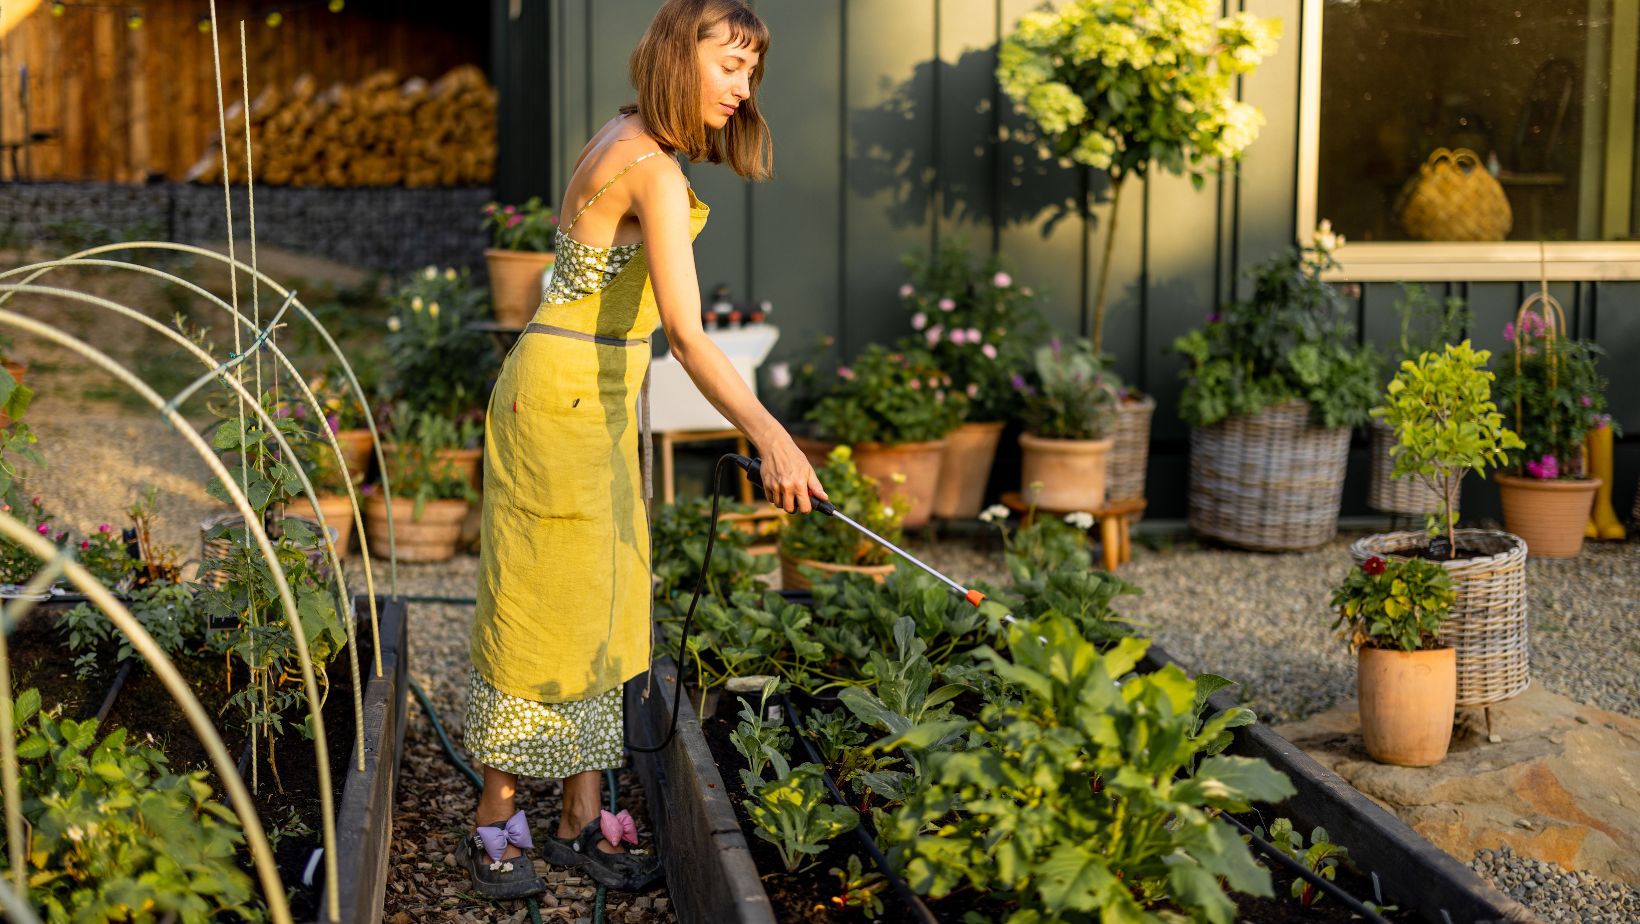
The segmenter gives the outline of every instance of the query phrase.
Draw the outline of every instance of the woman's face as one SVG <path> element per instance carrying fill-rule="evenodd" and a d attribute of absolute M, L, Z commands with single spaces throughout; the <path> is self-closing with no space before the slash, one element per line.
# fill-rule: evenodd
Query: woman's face
<path fill-rule="evenodd" d="M 699 42 L 697 55 L 700 67 L 702 114 L 705 125 L 712 130 L 722 129 L 741 103 L 751 96 L 750 79 L 759 57 L 749 46 L 732 44 L 727 27 L 720 23 L 707 37 Z"/>

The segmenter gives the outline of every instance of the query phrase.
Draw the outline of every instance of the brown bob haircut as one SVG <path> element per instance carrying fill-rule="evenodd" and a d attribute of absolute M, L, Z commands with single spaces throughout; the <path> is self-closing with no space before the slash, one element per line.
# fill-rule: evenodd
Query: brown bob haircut
<path fill-rule="evenodd" d="M 637 103 L 621 107 L 622 113 L 640 113 L 649 131 L 664 148 L 685 154 L 691 162 L 727 163 L 739 176 L 761 180 L 771 176 L 772 142 L 766 122 L 758 111 L 756 94 L 764 72 L 763 57 L 770 43 L 769 31 L 761 19 L 740 0 L 668 0 L 658 11 L 630 58 L 630 79 L 637 93 Z M 726 25 L 730 44 L 757 52 L 759 59 L 749 78 L 750 96 L 740 104 L 723 129 L 709 132 L 703 122 L 697 43 L 707 39 L 720 25 Z"/>

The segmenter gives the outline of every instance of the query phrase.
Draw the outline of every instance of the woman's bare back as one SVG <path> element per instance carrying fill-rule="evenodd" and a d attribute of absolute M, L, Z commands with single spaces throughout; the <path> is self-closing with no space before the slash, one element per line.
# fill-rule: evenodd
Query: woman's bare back
<path fill-rule="evenodd" d="M 631 188 L 625 183 L 616 183 L 576 220 L 575 216 L 609 179 L 642 155 L 661 150 L 644 129 L 641 117 L 623 115 L 614 118 L 601 127 L 581 152 L 565 192 L 560 219 L 563 227 L 574 227 L 565 233 L 580 243 L 603 248 L 642 242 L 642 230 L 632 207 Z"/>

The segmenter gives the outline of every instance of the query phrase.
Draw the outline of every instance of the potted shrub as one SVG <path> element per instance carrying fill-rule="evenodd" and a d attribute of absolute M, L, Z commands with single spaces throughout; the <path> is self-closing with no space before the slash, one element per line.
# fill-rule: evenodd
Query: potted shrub
<path fill-rule="evenodd" d="M 995 256 L 977 264 L 965 245 L 948 241 L 930 261 L 912 253 L 903 260 L 913 276 L 899 291 L 902 306 L 908 309 L 914 334 L 908 339 L 915 345 L 926 345 L 940 369 L 949 371 L 953 389 L 968 397 L 966 420 L 947 436 L 932 508 L 933 515 L 945 519 L 970 519 L 979 513 L 1004 424 L 1017 410 L 1017 395 L 1010 385 L 1011 372 L 1029 362 L 1028 344 L 1036 341 L 1042 322 L 1031 288 L 1018 285 Z"/>
<path fill-rule="evenodd" d="M 492 246 L 485 250 L 495 321 L 504 326 L 521 328 L 527 325 L 542 301 L 544 273 L 553 266 L 558 219 L 552 209 L 543 205 L 539 197 L 531 197 L 520 206 L 489 203 L 484 207 L 485 226 L 491 233 Z"/>
<path fill-rule="evenodd" d="M 807 414 L 821 438 L 834 443 L 852 445 L 854 465 L 877 482 L 883 503 L 896 506 L 906 527 L 922 526 L 930 520 L 947 435 L 960 424 L 968 401 L 966 394 L 953 388 L 953 378 L 939 368 L 930 352 L 920 349 L 893 351 L 873 343 L 850 365 L 837 367 L 832 388 Z M 905 495 L 898 503 L 890 498 L 897 494 Z"/>
<path fill-rule="evenodd" d="M 448 422 L 424 414 L 410 439 L 384 448 L 395 495 L 391 499 L 373 490 L 365 503 L 365 528 L 373 553 L 386 557 L 389 549 L 388 508 L 392 507 L 393 555 L 398 561 L 443 561 L 454 557 L 469 508 L 478 495 L 467 476 L 441 451 L 450 449 L 449 437 L 456 429 Z"/>
<path fill-rule="evenodd" d="M 1154 166 L 1189 178 L 1199 188 L 1227 162 L 1237 160 L 1256 136 L 1264 119 L 1257 109 L 1237 99 L 1236 83 L 1275 51 L 1281 23 L 1243 13 L 1222 19 L 1212 15 L 1206 6 L 1170 9 L 1167 15 L 1157 15 L 1145 5 L 1102 0 L 1076 0 L 1053 10 L 1027 13 L 1000 45 L 996 79 L 1003 90 L 1042 133 L 1052 156 L 1105 174 L 1110 208 L 1097 229 L 1103 236 L 1090 328 L 1093 353 L 1102 356 L 1108 281 L 1121 193 L 1131 178 L 1144 179 Z M 1110 469 L 1111 499 L 1143 497 L 1153 400 L 1134 391 L 1120 397 Z M 1085 195 L 1080 202 L 1085 222 L 1091 218 Z M 1126 50 L 1143 48 L 1143 56 Z"/>
<path fill-rule="evenodd" d="M 1588 431 L 1610 420 L 1605 415 L 1604 380 L 1595 368 L 1603 352 L 1593 342 L 1568 338 L 1559 305 L 1544 297 L 1535 296 L 1524 304 L 1504 333 L 1510 343 L 1499 374 L 1500 402 L 1514 414 L 1514 427 L 1526 445 L 1512 460 L 1513 472 L 1497 472 L 1506 527 L 1525 540 L 1530 555 L 1559 558 L 1574 556 L 1581 550 L 1586 523 L 1601 479 L 1586 477 L 1583 447 Z M 1542 300 L 1542 311 L 1534 310 L 1534 302 Z"/>
<path fill-rule="evenodd" d="M 384 383 L 385 399 L 393 405 L 388 428 L 401 430 L 412 424 L 398 418 L 427 416 L 451 423 L 459 428 L 460 442 L 438 441 L 459 464 L 476 490 L 481 487 L 478 468 L 481 457 L 482 419 L 498 363 L 487 335 L 469 326 L 483 317 L 483 291 L 471 285 L 467 271 L 428 267 L 419 272 L 394 295 L 385 341 L 388 381 Z"/>
<path fill-rule="evenodd" d="M 1489 393 L 1494 376 L 1486 368 L 1490 353 L 1473 349 L 1468 341 L 1404 362 L 1389 386 L 1387 403 L 1371 413 L 1393 432 L 1392 475 L 1418 484 L 1442 505 L 1428 516 L 1426 532 L 1407 531 L 1367 536 L 1350 548 L 1358 563 L 1370 558 L 1419 557 L 1437 564 L 1449 574 L 1456 596 L 1441 634 L 1455 648 L 1458 705 L 1482 705 L 1516 695 L 1529 680 L 1525 583 L 1525 544 L 1516 536 L 1492 530 L 1456 528 L 1460 480 L 1471 471 L 1480 474 L 1505 462 L 1508 450 L 1521 448 L 1521 440 L 1507 428 Z"/>
<path fill-rule="evenodd" d="M 1105 505 L 1106 458 L 1114 442 L 1108 437 L 1117 398 L 1117 382 L 1103 367 L 1085 340 L 1066 346 L 1057 337 L 1034 354 L 1034 373 L 1030 381 L 1018 375 L 1013 384 L 1022 397 L 1025 430 L 1018 439 L 1023 452 L 1022 473 L 1023 497 L 1028 504 L 1057 512 L 1098 510 Z"/>
<path fill-rule="evenodd" d="M 1363 742 L 1370 757 L 1382 763 L 1418 767 L 1435 765 L 1444 759 L 1450 742 L 1456 702 L 1456 652 L 1438 641 L 1438 633 L 1454 597 L 1449 575 L 1437 564 L 1419 558 L 1387 560 L 1374 556 L 1354 567 L 1333 593 L 1331 603 L 1339 612 L 1333 628 L 1340 628 L 1351 649 L 1358 652 L 1358 696 Z"/>
<path fill-rule="evenodd" d="M 312 378 L 309 385 L 324 411 L 326 422 L 341 448 L 346 464 L 348 476 L 356 486 L 368 480 L 373 462 L 374 441 L 366 419 L 366 411 L 351 390 L 344 375 L 338 366 Z"/>
<path fill-rule="evenodd" d="M 882 583 L 896 568 L 889 552 L 842 521 L 820 513 L 791 517 L 780 535 L 779 554 L 783 589 L 792 590 L 808 589 L 811 583 L 800 567 L 831 573 L 849 572 L 865 574 Z M 842 513 L 896 545 L 901 541 L 905 496 L 897 494 L 884 501 L 877 481 L 857 468 L 851 446 L 841 445 L 832 449 L 827 462 L 817 473 L 832 502 Z"/>
<path fill-rule="evenodd" d="M 1400 323 L 1398 350 L 1390 359 L 1390 377 L 1407 361 L 1416 359 L 1426 352 L 1440 352 L 1446 344 L 1461 341 L 1470 323 L 1470 312 L 1464 299 L 1453 295 L 1439 301 L 1421 284 L 1402 285 L 1401 297 L 1393 304 Z M 1404 515 L 1427 515 L 1448 506 L 1427 482 L 1412 476 L 1396 477 L 1393 473 L 1392 449 L 1396 444 L 1395 432 L 1382 418 L 1376 416 L 1368 424 L 1371 463 L 1367 502 L 1370 507 L 1385 513 Z M 1451 490 L 1457 491 L 1458 479 L 1446 483 Z"/>
<path fill-rule="evenodd" d="M 1179 413 L 1191 427 L 1189 523 L 1200 534 L 1243 548 L 1292 551 L 1319 546 L 1335 536 L 1347 460 L 1350 428 L 1365 422 L 1378 394 L 1378 365 L 1371 347 L 1358 346 L 1344 299 L 1320 277 L 1336 264 L 1330 252 L 1336 240 L 1323 227 L 1310 246 L 1277 255 L 1252 270 L 1255 282 L 1251 297 L 1209 315 L 1206 325 L 1175 340 L 1174 347 L 1187 358 Z"/>

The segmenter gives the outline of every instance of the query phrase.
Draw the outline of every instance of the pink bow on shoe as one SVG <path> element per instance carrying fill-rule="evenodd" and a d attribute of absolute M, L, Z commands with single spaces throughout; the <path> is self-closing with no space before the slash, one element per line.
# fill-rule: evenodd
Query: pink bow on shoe
<path fill-rule="evenodd" d="M 524 811 L 519 810 L 502 827 L 490 826 L 478 826 L 477 831 L 486 852 L 493 862 L 500 862 L 501 855 L 509 844 L 525 849 L 532 849 L 534 845 L 525 817 Z"/>
<path fill-rule="evenodd" d="M 600 815 L 600 828 L 603 836 L 612 846 L 618 846 L 623 840 L 633 845 L 638 845 L 635 822 L 625 809 L 616 814 L 605 810 Z"/>

